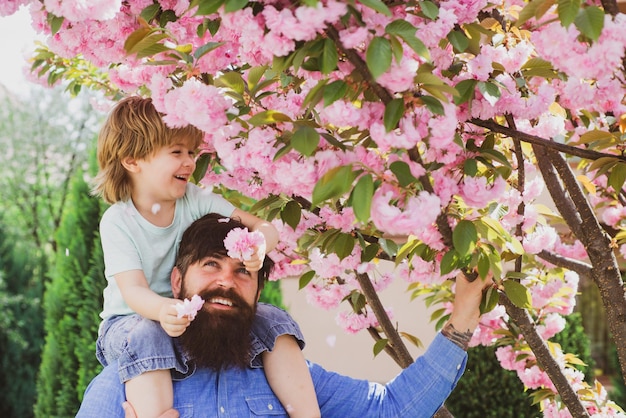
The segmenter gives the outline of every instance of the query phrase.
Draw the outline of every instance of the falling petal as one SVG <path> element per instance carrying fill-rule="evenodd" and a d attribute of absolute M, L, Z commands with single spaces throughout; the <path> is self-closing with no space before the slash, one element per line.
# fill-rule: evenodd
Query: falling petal
<path fill-rule="evenodd" d="M 156 203 L 151 208 L 152 213 L 156 215 L 160 210 L 161 208 L 160 204 Z"/>
<path fill-rule="evenodd" d="M 329 347 L 334 348 L 334 347 L 336 343 L 336 335 L 332 334 L 326 337 L 326 343 L 327 343 Z"/>

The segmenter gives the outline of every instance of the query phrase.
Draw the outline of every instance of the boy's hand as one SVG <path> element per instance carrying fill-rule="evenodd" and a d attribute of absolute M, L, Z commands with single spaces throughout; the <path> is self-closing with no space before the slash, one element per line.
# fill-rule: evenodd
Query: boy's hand
<path fill-rule="evenodd" d="M 170 299 L 163 304 L 159 313 L 159 320 L 162 327 L 169 336 L 173 337 L 177 337 L 183 334 L 192 320 L 186 316 L 179 318 L 175 305 L 183 302 L 176 299 Z"/>
<path fill-rule="evenodd" d="M 247 270 L 252 272 L 260 270 L 263 264 L 265 256 L 265 249 L 263 248 L 254 247 L 254 252 L 252 256 L 247 260 L 243 260 L 243 263 Z"/>

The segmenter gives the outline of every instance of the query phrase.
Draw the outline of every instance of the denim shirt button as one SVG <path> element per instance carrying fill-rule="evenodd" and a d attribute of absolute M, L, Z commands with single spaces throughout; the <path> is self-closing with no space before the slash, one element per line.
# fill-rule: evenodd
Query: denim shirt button
<path fill-rule="evenodd" d="M 461 365 L 460 364 L 456 366 L 458 367 L 455 369 L 460 370 L 461 369 Z"/>
<path fill-rule="evenodd" d="M 225 413 L 225 409 L 222 405 L 220 408 L 220 412 L 223 413 Z"/>
<path fill-rule="evenodd" d="M 270 404 L 268 404 L 268 408 L 269 410 L 273 410 L 273 406 L 270 402 Z"/>

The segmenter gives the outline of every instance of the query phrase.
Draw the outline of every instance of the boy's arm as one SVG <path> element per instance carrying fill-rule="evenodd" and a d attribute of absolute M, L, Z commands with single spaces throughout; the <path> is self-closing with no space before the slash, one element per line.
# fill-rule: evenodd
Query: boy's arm
<path fill-rule="evenodd" d="M 269 384 L 291 418 L 297 417 L 308 418 L 313 418 L 321 416 L 316 394 L 310 372 L 300 348 L 294 337 L 290 335 L 281 335 L 276 340 L 273 351 L 266 351 L 262 355 L 265 374 Z"/>
<path fill-rule="evenodd" d="M 133 311 L 148 319 L 159 321 L 167 334 L 173 337 L 179 336 L 183 333 L 190 322 L 187 316 L 178 319 L 175 305 L 180 301 L 172 298 L 167 298 L 159 295 L 149 288 L 146 278 L 142 270 L 130 270 L 114 275 L 117 284 L 124 300 Z"/>
<path fill-rule="evenodd" d="M 278 243 L 279 237 L 278 231 L 274 226 L 274 225 L 258 217 L 240 209 L 235 209 L 230 217 L 235 219 L 239 219 L 249 230 L 261 232 L 264 236 L 266 243 L 266 253 L 268 253 L 274 249 Z"/>

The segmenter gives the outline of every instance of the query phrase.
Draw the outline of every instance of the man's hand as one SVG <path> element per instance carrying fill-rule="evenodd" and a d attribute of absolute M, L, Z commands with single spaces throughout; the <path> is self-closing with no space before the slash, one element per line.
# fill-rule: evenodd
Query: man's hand
<path fill-rule="evenodd" d="M 129 402 L 124 402 L 122 405 L 123 408 L 125 413 L 125 418 L 137 418 L 136 414 L 132 406 Z M 179 418 L 179 412 L 174 409 L 169 409 L 158 417 L 159 418 Z"/>
<path fill-rule="evenodd" d="M 188 316 L 184 316 L 178 319 L 178 313 L 175 307 L 176 303 L 182 303 L 182 301 L 171 299 L 171 304 L 169 301 L 163 304 L 159 313 L 160 324 L 167 334 L 172 337 L 177 337 L 183 334 L 191 321 Z"/>
<path fill-rule="evenodd" d="M 466 279 L 464 273 L 459 273 L 456 278 L 455 298 L 450 321 L 456 329 L 464 331 L 468 330 L 473 331 L 479 323 L 480 313 L 480 305 L 483 291 L 494 284 L 491 273 L 484 281 L 478 276 L 474 281 L 470 282 Z"/>

